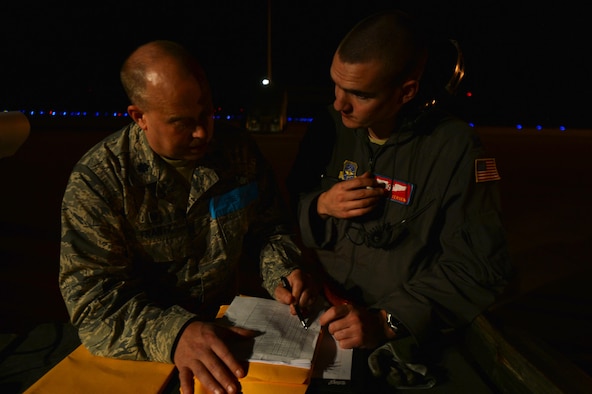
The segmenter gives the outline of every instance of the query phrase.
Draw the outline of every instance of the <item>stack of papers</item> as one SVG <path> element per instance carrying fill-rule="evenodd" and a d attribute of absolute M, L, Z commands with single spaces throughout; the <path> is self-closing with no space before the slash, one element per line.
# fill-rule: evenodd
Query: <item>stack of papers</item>
<path fill-rule="evenodd" d="M 248 340 L 243 339 L 228 344 L 237 358 L 254 362 L 288 365 L 296 367 L 311 369 L 315 350 L 322 328 L 318 322 L 318 313 L 308 317 L 306 330 L 301 324 L 298 317 L 290 314 L 290 307 L 275 300 L 255 297 L 239 297 L 234 298 L 224 315 L 222 320 L 231 325 L 250 329 L 260 332 L 258 336 Z"/>

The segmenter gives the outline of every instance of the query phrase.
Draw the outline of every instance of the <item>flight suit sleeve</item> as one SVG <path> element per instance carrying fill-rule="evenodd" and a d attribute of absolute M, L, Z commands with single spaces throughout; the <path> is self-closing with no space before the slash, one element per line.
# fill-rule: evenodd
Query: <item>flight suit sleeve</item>
<path fill-rule="evenodd" d="M 469 323 L 479 314 L 492 305 L 508 284 L 512 271 L 509 253 L 501 217 L 500 198 L 498 188 L 499 179 L 495 176 L 479 178 L 478 167 L 483 160 L 489 160 L 479 142 L 465 143 L 456 149 L 460 152 L 457 164 L 449 175 L 449 184 L 442 197 L 440 204 L 442 227 L 438 236 L 441 251 L 425 270 L 419 272 L 410 281 L 381 301 L 380 305 L 389 305 L 396 316 L 413 334 L 418 342 L 422 342 L 443 327 L 459 327 Z"/>

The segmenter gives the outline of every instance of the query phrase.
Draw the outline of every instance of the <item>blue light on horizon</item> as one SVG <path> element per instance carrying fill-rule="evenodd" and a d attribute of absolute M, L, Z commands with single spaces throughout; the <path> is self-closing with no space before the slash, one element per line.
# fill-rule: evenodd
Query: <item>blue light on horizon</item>
<path fill-rule="evenodd" d="M 33 117 L 42 117 L 47 116 L 51 118 L 85 118 L 89 117 L 100 118 L 129 118 L 128 112 L 106 111 L 89 111 L 41 110 L 17 110 L 28 116 Z M 553 127 L 536 124 L 532 126 L 526 126 L 521 123 L 519 123 L 514 126 L 517 131 L 521 131 L 527 128 L 531 127 L 538 131 L 555 129 L 563 132 L 569 129 L 563 124 Z M 242 112 L 238 115 L 234 114 L 222 114 L 223 110 L 220 106 L 216 109 L 218 113 L 214 114 L 213 118 L 217 120 L 238 121 L 244 120 L 244 115 Z M 290 123 L 311 123 L 315 118 L 308 116 L 289 116 L 286 120 Z M 478 127 L 477 122 L 469 121 L 468 123 L 470 127 Z M 4 112 L 15 111 L 6 109 L 0 112 Z M 512 127 L 510 125 L 498 127 Z"/>

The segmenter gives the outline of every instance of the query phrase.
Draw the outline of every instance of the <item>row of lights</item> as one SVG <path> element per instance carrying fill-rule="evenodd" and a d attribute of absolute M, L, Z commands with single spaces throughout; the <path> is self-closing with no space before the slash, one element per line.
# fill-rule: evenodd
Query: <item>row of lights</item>
<path fill-rule="evenodd" d="M 521 131 L 526 128 L 528 128 L 521 124 L 518 124 L 514 126 L 519 131 Z M 533 128 L 536 129 L 538 131 L 545 129 L 542 125 L 537 125 Z M 564 126 L 559 126 L 557 129 L 560 131 L 565 131 L 568 129 Z M 469 122 L 469 124 L 471 127 L 475 127 L 476 125 L 475 123 Z"/>
<path fill-rule="evenodd" d="M 126 113 L 120 112 L 99 112 L 75 111 L 71 112 L 65 111 L 55 111 L 51 110 L 47 111 L 41 110 L 37 111 L 33 110 L 19 110 L 24 114 L 31 117 L 38 116 L 63 117 L 81 117 L 94 116 L 95 118 L 100 117 L 111 117 L 115 118 L 120 117 L 125 117 L 130 116 Z"/>
<path fill-rule="evenodd" d="M 33 110 L 20 110 L 23 114 L 33 117 L 38 116 L 61 117 L 75 117 L 114 118 L 129 117 L 128 113 L 124 112 L 101 112 L 97 111 L 93 112 L 81 111 L 57 111 L 51 110 L 47 111 L 41 110 L 37 111 Z M 245 117 L 242 115 L 225 115 L 215 114 L 214 118 L 218 120 L 241 120 Z M 288 122 L 309 123 L 313 121 L 313 117 L 288 117 Z M 520 131 L 526 128 L 523 124 L 518 124 L 514 127 Z M 540 131 L 545 128 L 541 125 L 535 125 L 535 129 Z M 559 131 L 565 131 L 568 129 L 564 126 L 558 126 Z M 475 123 L 469 123 L 471 127 L 475 127 Z M 220 107 L 217 112 L 221 112 Z"/>
<path fill-rule="evenodd" d="M 129 117 L 128 112 L 103 112 L 97 111 L 93 112 L 81 111 L 57 111 L 51 110 L 47 111 L 41 110 L 37 111 L 33 110 L 19 110 L 25 115 L 33 117 L 40 116 L 77 118 L 82 117 L 107 118 L 116 118 Z M 241 120 L 245 117 L 242 115 L 225 115 L 215 114 L 214 118 L 218 120 Z M 311 117 L 288 117 L 288 122 L 305 122 L 307 123 L 312 122 L 313 118 Z"/>

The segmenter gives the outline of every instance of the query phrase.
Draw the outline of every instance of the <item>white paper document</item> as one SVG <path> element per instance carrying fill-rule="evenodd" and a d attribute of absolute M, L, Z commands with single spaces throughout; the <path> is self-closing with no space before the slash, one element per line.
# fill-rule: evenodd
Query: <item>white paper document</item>
<path fill-rule="evenodd" d="M 253 361 L 277 364 L 285 364 L 305 368 L 311 367 L 316 344 L 321 330 L 317 316 L 311 317 L 307 323 L 308 329 L 304 329 L 298 318 L 290 313 L 290 307 L 275 300 L 255 297 L 235 297 L 222 318 L 232 325 L 255 330 L 262 333 L 251 340 L 241 340 L 231 344 L 232 349 L 238 357 Z"/>
<path fill-rule="evenodd" d="M 283 364 L 306 368 L 310 368 L 316 352 L 312 377 L 316 378 L 340 380 L 351 380 L 351 373 L 353 353 L 352 349 L 342 349 L 330 334 L 322 329 L 317 319 L 324 310 L 326 306 L 319 306 L 308 315 L 307 323 L 308 329 L 303 328 L 298 318 L 290 313 L 290 307 L 275 300 L 253 297 L 240 297 L 234 299 L 226 311 L 223 318 L 228 324 L 255 330 L 262 333 L 251 340 L 242 340 L 231 343 L 231 347 L 236 356 L 245 360 L 276 364 Z M 317 340 L 321 341 L 317 348 Z"/>
<path fill-rule="evenodd" d="M 321 342 L 317 351 L 317 357 L 314 364 L 312 378 L 316 378 L 328 380 L 351 380 L 351 376 L 353 353 L 353 349 L 345 349 L 341 348 L 332 336 L 327 332 L 323 332 L 320 338 Z"/>

